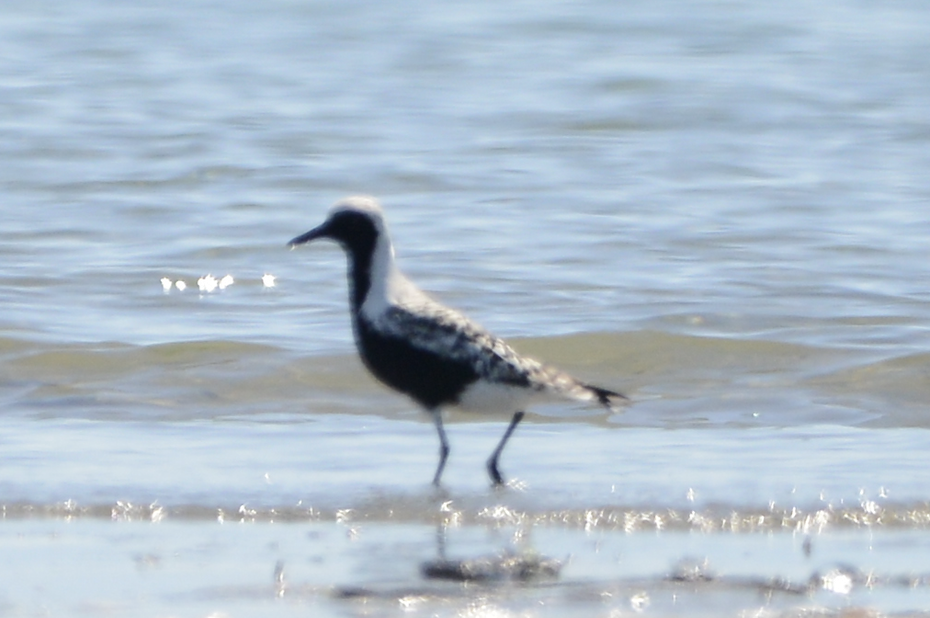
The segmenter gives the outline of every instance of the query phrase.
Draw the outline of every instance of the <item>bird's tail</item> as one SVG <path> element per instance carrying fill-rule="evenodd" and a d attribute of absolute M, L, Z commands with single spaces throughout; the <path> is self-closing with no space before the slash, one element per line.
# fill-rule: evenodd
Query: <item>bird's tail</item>
<path fill-rule="evenodd" d="M 550 392 L 576 401 L 596 403 L 614 412 L 618 412 L 629 400 L 625 395 L 611 390 L 585 383 L 565 373 L 551 367 L 546 367 L 547 377 L 544 389 Z"/>
<path fill-rule="evenodd" d="M 629 398 L 621 393 L 588 384 L 581 383 L 580 387 L 589 391 L 594 399 L 601 405 L 610 410 L 615 412 L 619 411 L 621 407 L 629 402 Z"/>

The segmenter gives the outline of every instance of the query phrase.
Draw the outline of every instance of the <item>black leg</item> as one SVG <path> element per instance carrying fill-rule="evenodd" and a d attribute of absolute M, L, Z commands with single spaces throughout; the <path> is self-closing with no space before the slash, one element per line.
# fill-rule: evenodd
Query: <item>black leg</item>
<path fill-rule="evenodd" d="M 448 455 L 450 450 L 444 429 L 440 410 L 431 410 L 430 413 L 432 415 L 434 423 L 436 427 L 440 442 L 440 458 L 432 483 L 433 485 L 438 487 L 440 483 L 440 479 L 445 466 Z"/>
<path fill-rule="evenodd" d="M 487 463 L 487 468 L 492 481 L 495 486 L 501 486 L 504 482 L 498 468 L 498 460 L 502 451 L 513 432 L 524 416 L 524 411 L 517 411 L 514 415 L 510 423 L 501 440 L 493 452 Z"/>

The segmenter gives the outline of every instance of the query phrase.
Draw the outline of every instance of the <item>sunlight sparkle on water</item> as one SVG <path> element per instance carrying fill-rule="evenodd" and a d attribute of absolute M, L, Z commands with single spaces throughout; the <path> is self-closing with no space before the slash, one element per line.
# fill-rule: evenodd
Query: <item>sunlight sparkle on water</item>
<path fill-rule="evenodd" d="M 200 292 L 211 293 L 217 290 L 225 290 L 236 282 L 235 278 L 231 274 L 227 274 L 220 279 L 216 279 L 212 274 L 207 274 L 197 279 L 197 285 Z M 175 281 L 168 277 L 161 277 L 160 281 L 162 288 L 165 293 L 169 293 L 173 289 L 183 292 L 187 287 L 186 281 L 180 279 Z M 276 287 L 276 276 L 266 273 L 261 276 L 261 281 L 264 288 Z"/>
<path fill-rule="evenodd" d="M 214 291 L 218 287 L 218 282 L 212 274 L 208 274 L 198 279 L 197 284 L 200 291 L 209 293 Z"/>
<path fill-rule="evenodd" d="M 848 594 L 852 591 L 853 585 L 853 580 L 850 574 L 842 570 L 833 570 L 822 576 L 822 587 L 826 590 L 839 594 Z"/>

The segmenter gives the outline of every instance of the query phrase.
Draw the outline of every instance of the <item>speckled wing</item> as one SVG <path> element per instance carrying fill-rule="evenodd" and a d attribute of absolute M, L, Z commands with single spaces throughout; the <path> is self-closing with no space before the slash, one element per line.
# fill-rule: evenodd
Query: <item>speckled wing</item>
<path fill-rule="evenodd" d="M 478 377 L 493 382 L 530 388 L 534 387 L 533 375 L 541 369 L 540 363 L 531 359 L 522 358 L 502 340 L 495 337 L 460 313 L 437 304 L 432 304 L 428 307 L 418 306 L 414 312 L 398 306 L 390 307 L 374 325 L 382 335 L 402 338 L 414 347 L 434 354 L 440 357 L 470 366 Z"/>
<path fill-rule="evenodd" d="M 620 400 L 625 400 L 624 396 L 615 392 L 586 384 L 558 369 L 520 355 L 506 343 L 460 313 L 431 301 L 427 305 L 418 304 L 414 311 L 398 306 L 389 308 L 378 321 L 377 328 L 384 335 L 402 337 L 415 347 L 471 366 L 477 376 L 490 382 L 523 387 L 538 392 L 546 392 L 579 401 L 598 403 L 610 409 L 615 409 Z"/>

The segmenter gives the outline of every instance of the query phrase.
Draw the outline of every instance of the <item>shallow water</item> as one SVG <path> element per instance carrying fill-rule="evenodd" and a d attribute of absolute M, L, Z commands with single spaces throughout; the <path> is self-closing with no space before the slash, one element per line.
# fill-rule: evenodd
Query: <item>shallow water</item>
<path fill-rule="evenodd" d="M 930 14 L 922 2 L 787 4 L 586 3 L 369 5 L 321 2 L 131 4 L 95 2 L 8 2 L 0 17 L 0 412 L 0 564 L 0 615 L 229 615 L 652 616 L 914 615 L 929 612 L 930 479 L 925 466 L 930 426 L 930 263 L 927 258 L 930 138 Z M 483 464 L 509 417 L 448 416 L 452 453 L 441 491 L 428 486 L 438 456 L 434 428 L 413 405 L 371 381 L 354 355 L 346 308 L 345 259 L 334 245 L 285 250 L 285 241 L 319 223 L 333 200 L 361 192 L 378 195 L 385 205 L 401 265 L 414 280 L 532 355 L 632 397 L 632 405 L 614 415 L 557 404 L 535 408 L 502 456 L 507 489 L 490 490 Z M 492 562 L 504 555 L 561 563 L 557 578 L 468 582 L 436 581 L 422 570 L 438 560 Z M 223 290 L 198 292 L 197 280 L 208 274 L 235 279 Z M 164 291 L 162 277 L 188 285 Z"/>

